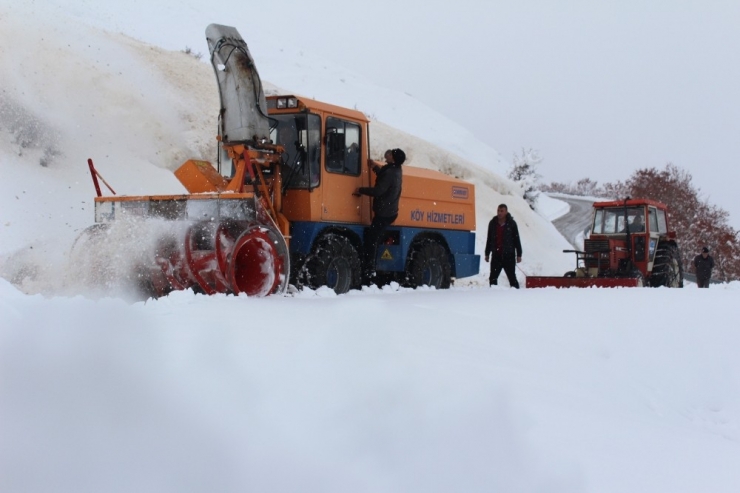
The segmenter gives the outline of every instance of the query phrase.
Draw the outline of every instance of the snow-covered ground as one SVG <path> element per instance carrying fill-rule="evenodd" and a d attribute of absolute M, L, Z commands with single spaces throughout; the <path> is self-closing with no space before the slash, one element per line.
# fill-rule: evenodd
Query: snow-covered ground
<path fill-rule="evenodd" d="M 69 1 L 74 19 L 54 7 L 65 2 L 42 2 L 0 7 L 0 353 L 0 491 L 361 491 L 736 492 L 740 481 L 740 361 L 736 358 L 739 283 L 709 289 L 517 290 L 486 287 L 487 263 L 480 274 L 447 291 L 367 288 L 340 296 L 324 289 L 262 299 L 180 293 L 141 303 L 69 295 L 67 251 L 77 233 L 92 222 L 92 186 L 84 163 L 89 156 L 119 193 L 164 193 L 182 190 L 170 172 L 187 157 L 213 158 L 217 95 L 210 66 L 184 54 L 169 52 L 115 33 L 103 33 L 84 21 L 87 7 L 95 12 L 89 23 L 99 23 L 101 2 Z M 504 178 L 456 126 L 408 97 L 364 82 L 303 55 L 287 64 L 252 50 L 269 90 L 279 88 L 350 106 L 356 96 L 359 108 L 374 116 L 372 148 L 405 147 L 413 165 L 446 170 L 476 183 L 479 252 L 485 240 L 486 224 L 500 202 L 507 202 L 521 229 L 525 253 L 519 274 L 562 274 L 572 261 L 560 252 L 568 245 L 547 220 L 561 213 L 562 203 L 544 201 L 538 215 L 529 209 L 516 186 Z M 160 18 L 145 20 L 167 30 L 207 22 L 198 10 L 163 10 Z M 458 136 L 459 153 L 441 137 Z"/>
<path fill-rule="evenodd" d="M 0 279 L 0 491 L 292 491 L 443 492 L 457 491 L 588 492 L 736 492 L 740 481 L 740 365 L 737 356 L 738 285 L 697 289 L 529 290 L 456 288 L 449 291 L 375 289 L 336 297 L 327 292 L 260 299 L 175 293 L 164 299 L 131 305 L 115 299 L 51 298 L 24 295 Z"/>

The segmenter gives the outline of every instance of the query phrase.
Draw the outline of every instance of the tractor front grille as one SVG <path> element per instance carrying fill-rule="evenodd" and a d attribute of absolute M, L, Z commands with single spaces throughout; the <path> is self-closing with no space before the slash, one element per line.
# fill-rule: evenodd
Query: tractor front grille
<path fill-rule="evenodd" d="M 586 253 L 594 253 L 603 252 L 607 253 L 610 251 L 609 244 L 609 240 L 596 240 L 586 239 L 584 243 L 584 248 Z"/>
<path fill-rule="evenodd" d="M 610 266 L 610 248 L 608 239 L 602 240 L 598 240 L 586 239 L 584 242 L 584 249 L 586 253 L 584 260 L 585 267 L 589 269 L 595 268 L 600 271 Z"/>

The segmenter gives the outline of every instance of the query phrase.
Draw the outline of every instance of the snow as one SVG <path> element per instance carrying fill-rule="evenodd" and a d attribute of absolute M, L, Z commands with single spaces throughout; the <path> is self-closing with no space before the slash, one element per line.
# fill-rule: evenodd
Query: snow
<path fill-rule="evenodd" d="M 0 334 L 1 395 L 0 416 L 5 427 L 0 444 L 0 478 L 3 491 L 241 491 L 568 491 L 735 491 L 739 480 L 740 365 L 735 355 L 740 336 L 733 324 L 708 322 L 707 313 L 736 320 L 738 285 L 699 289 L 528 290 L 455 288 L 451 291 L 374 289 L 341 296 L 305 293 L 298 297 L 253 298 L 175 293 L 164 299 L 128 305 L 120 300 L 27 296 L 0 279 L 0 315 L 7 324 Z M 628 316 L 612 316 L 620 307 L 630 307 Z M 655 306 L 671 307 L 655 319 Z"/>
<path fill-rule="evenodd" d="M 615 200 L 614 198 L 609 198 L 592 196 L 582 195 L 572 195 L 563 193 L 553 192 L 547 192 L 547 196 L 548 195 L 553 198 L 562 198 L 580 200 L 585 201 L 589 200 L 595 202 L 602 202 L 606 201 Z"/>
<path fill-rule="evenodd" d="M 570 210 L 569 204 L 563 201 L 544 193 L 540 193 L 537 198 L 536 209 L 537 213 L 549 221 L 553 221 L 567 214 Z"/>
<path fill-rule="evenodd" d="M 72 241 L 93 221 L 92 189 L 85 162 L 89 156 L 118 193 L 167 193 L 182 190 L 170 172 L 187 157 L 213 158 L 216 94 L 211 68 L 184 54 L 169 52 L 86 24 L 87 2 L 77 1 L 71 19 L 48 3 L 0 8 L 0 482 L 0 491 L 362 491 L 735 492 L 740 481 L 740 365 L 736 356 L 739 283 L 678 290 L 652 289 L 517 290 L 486 286 L 487 269 L 449 289 L 366 288 L 338 296 L 328 289 L 306 290 L 279 297 L 203 296 L 187 291 L 144 302 L 82 296 L 70 281 Z M 482 251 L 487 223 L 499 202 L 507 203 L 523 234 L 524 258 L 518 274 L 561 274 L 573 260 L 560 253 L 568 245 L 548 220 L 563 209 L 557 202 L 543 202 L 538 214 L 531 211 L 514 186 L 470 147 L 460 144 L 462 157 L 436 137 L 461 135 L 455 125 L 407 97 L 357 80 L 333 66 L 334 77 L 321 78 L 323 67 L 303 56 L 281 72 L 277 60 L 252 51 L 271 92 L 278 87 L 344 105 L 353 94 L 362 95 L 361 109 L 373 115 L 373 149 L 406 148 L 410 164 L 445 170 L 476 183 L 478 227 L 477 252 Z M 164 31 L 207 21 L 168 22 L 166 8 L 157 20 Z M 123 243 L 119 256 L 137 248 Z"/>

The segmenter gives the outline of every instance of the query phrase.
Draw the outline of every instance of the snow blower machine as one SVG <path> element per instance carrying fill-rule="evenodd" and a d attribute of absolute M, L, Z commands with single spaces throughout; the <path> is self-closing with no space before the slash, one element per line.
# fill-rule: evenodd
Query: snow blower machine
<path fill-rule="evenodd" d="M 352 194 L 357 188 L 373 186 L 369 146 L 369 121 L 362 112 L 295 96 L 265 96 L 255 64 L 246 44 L 234 27 L 210 24 L 205 31 L 220 96 L 218 164 L 190 159 L 174 172 L 189 194 L 154 196 L 102 196 L 98 179 L 102 179 L 92 162 L 88 161 L 98 195 L 95 199 L 95 223 L 79 237 L 74 248 L 93 285 L 126 284 L 145 296 L 160 297 L 174 290 L 190 289 L 207 294 L 227 293 L 263 296 L 286 291 L 288 283 L 315 289 L 324 285 L 339 293 L 360 288 L 364 280 L 361 265 L 365 231 L 371 222 L 371 198 Z M 481 257 L 475 254 L 475 186 L 432 170 L 403 166 L 403 187 L 398 218 L 380 240 L 375 261 L 375 284 L 396 281 L 412 287 L 425 285 L 446 289 L 454 278 L 477 275 Z"/>
<path fill-rule="evenodd" d="M 683 269 L 675 231 L 668 230 L 667 206 L 654 200 L 628 199 L 621 201 L 595 202 L 591 234 L 584 242 L 584 251 L 564 249 L 564 253 L 576 253 L 576 268 L 562 277 L 530 276 L 526 277 L 526 288 L 554 287 L 558 288 L 579 287 L 623 287 L 662 286 L 674 288 L 683 287 Z"/>

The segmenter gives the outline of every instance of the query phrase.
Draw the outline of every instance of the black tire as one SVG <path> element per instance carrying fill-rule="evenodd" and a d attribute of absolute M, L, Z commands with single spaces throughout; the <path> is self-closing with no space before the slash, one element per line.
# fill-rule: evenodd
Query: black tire
<path fill-rule="evenodd" d="M 674 244 L 660 243 L 657 248 L 652 273 L 650 277 L 650 286 L 657 287 L 663 286 L 673 288 L 683 288 L 683 268 L 678 247 Z"/>
<path fill-rule="evenodd" d="M 361 285 L 361 265 L 358 252 L 349 239 L 343 236 L 330 233 L 318 240 L 311 253 L 307 258 L 301 273 L 304 284 L 313 289 L 323 286 L 328 286 L 338 294 L 342 294 L 352 289 L 359 289 Z"/>
<path fill-rule="evenodd" d="M 413 248 L 407 264 L 406 275 L 407 285 L 414 288 L 421 286 L 427 286 L 434 287 L 438 289 L 448 289 L 451 284 L 451 267 L 449 257 L 445 248 L 436 241 L 430 240 L 424 242 Z"/>
<path fill-rule="evenodd" d="M 569 278 L 575 278 L 576 276 L 576 272 L 574 271 L 569 271 L 564 274 L 564 277 Z"/>

